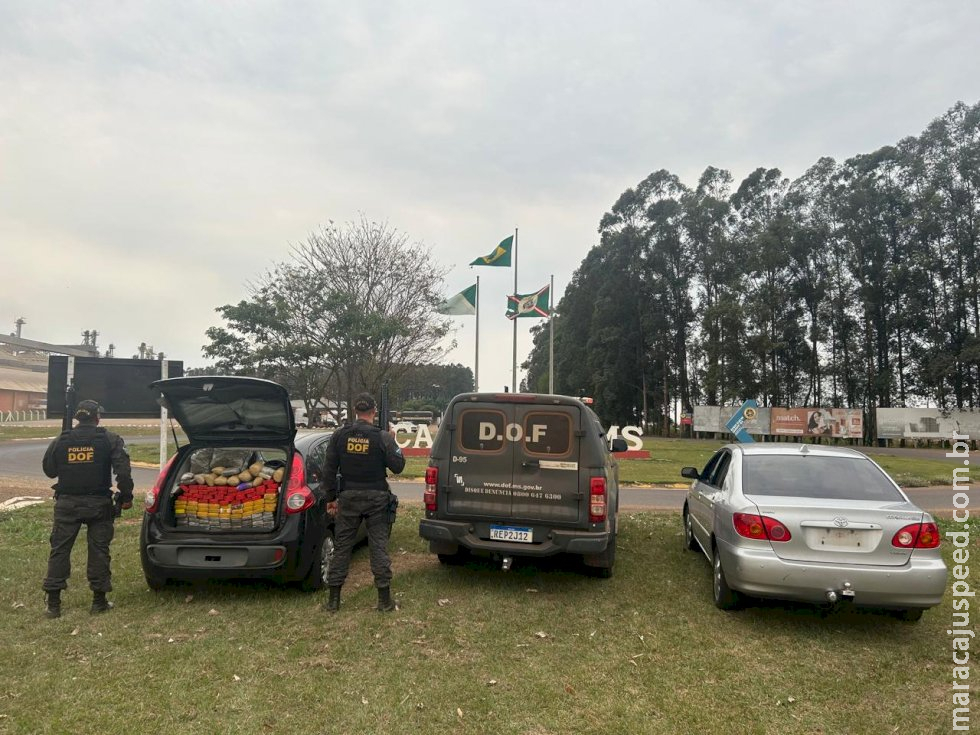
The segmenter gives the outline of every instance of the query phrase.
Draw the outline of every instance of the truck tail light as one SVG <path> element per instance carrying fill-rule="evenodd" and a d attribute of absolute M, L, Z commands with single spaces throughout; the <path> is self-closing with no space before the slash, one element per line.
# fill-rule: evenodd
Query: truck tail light
<path fill-rule="evenodd" d="M 925 549 L 937 548 L 940 544 L 940 536 L 937 525 L 931 522 L 910 524 L 902 528 L 893 536 L 892 545 L 897 548 L 910 549 L 914 548 Z"/>
<path fill-rule="evenodd" d="M 164 482 L 176 457 L 175 453 L 167 462 L 162 469 L 152 489 L 147 492 L 144 498 L 144 509 L 146 513 L 154 514 L 158 511 Z"/>
<path fill-rule="evenodd" d="M 438 467 L 428 466 L 425 472 L 425 487 L 423 495 L 424 504 L 427 511 L 437 511 L 437 505 Z"/>
<path fill-rule="evenodd" d="M 306 510 L 314 504 L 315 498 L 312 492 L 305 482 L 305 471 L 302 458 L 298 453 L 294 453 L 291 464 L 285 499 L 286 513 L 298 513 Z"/>
<path fill-rule="evenodd" d="M 774 542 L 787 542 L 792 538 L 788 529 L 780 522 L 773 518 L 756 514 L 740 513 L 733 513 L 733 524 L 736 531 L 739 535 L 747 538 L 759 540 L 768 540 Z"/>
<path fill-rule="evenodd" d="M 601 523 L 605 521 L 607 513 L 606 482 L 605 477 L 592 477 L 590 481 L 590 494 L 589 517 L 590 523 Z"/>

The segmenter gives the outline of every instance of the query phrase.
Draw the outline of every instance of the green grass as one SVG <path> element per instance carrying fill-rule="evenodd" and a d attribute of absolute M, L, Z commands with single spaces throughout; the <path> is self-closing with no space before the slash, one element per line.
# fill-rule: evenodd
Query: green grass
<path fill-rule="evenodd" d="M 623 516 L 615 578 L 601 581 L 556 563 L 518 564 L 507 574 L 488 563 L 442 568 L 417 536 L 419 508 L 402 508 L 391 543 L 399 611 L 385 616 L 375 612 L 366 549 L 357 550 L 340 613 L 329 617 L 318 609 L 323 597 L 265 585 L 229 584 L 179 585 L 154 594 L 145 587 L 138 564 L 138 518 L 129 512 L 117 528 L 113 551 L 115 609 L 105 616 L 90 617 L 84 574 L 84 538 L 76 546 L 73 577 L 61 620 L 44 621 L 39 587 L 46 562 L 50 504 L 3 516 L 0 524 L 0 605 L 3 615 L 0 655 L 6 674 L 0 687 L 0 733 L 131 732 L 228 733 L 705 733 L 931 733 L 948 731 L 950 715 L 949 599 L 914 625 L 864 611 L 844 611 L 821 618 L 813 607 L 765 604 L 734 613 L 718 612 L 710 601 L 710 568 L 703 556 L 682 550 L 679 515 L 672 513 Z"/>
<path fill-rule="evenodd" d="M 651 457 L 647 460 L 620 459 L 620 478 L 623 483 L 664 485 L 689 483 L 680 476 L 681 467 L 688 466 L 703 467 L 711 456 L 725 442 L 702 440 L 646 438 L 643 442 L 644 449 L 650 451 Z M 932 485 L 949 485 L 952 481 L 952 464 L 937 459 L 887 455 L 868 449 L 869 453 L 902 487 L 922 487 Z M 156 464 L 159 460 L 159 442 L 141 443 L 132 442 L 128 446 L 132 460 Z M 405 479 L 423 478 L 428 461 L 426 457 L 409 457 L 401 477 Z M 168 456 L 175 451 L 174 443 L 170 442 Z"/>

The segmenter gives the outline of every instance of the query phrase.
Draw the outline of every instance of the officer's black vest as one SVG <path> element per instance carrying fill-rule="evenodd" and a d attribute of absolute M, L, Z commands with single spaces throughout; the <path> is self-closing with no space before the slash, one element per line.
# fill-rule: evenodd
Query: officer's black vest
<path fill-rule="evenodd" d="M 111 448 L 104 428 L 79 426 L 72 430 L 63 432 L 58 439 L 54 454 L 58 469 L 57 493 L 76 495 L 99 495 L 111 493 Z"/>
<path fill-rule="evenodd" d="M 340 471 L 342 475 L 345 489 L 364 489 L 369 488 L 386 489 L 385 451 L 382 442 L 380 429 L 374 426 L 361 423 L 338 430 L 337 446 Z"/>

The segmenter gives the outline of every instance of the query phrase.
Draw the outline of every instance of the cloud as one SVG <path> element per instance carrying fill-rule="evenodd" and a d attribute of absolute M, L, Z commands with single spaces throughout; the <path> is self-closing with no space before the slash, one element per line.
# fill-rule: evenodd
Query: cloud
<path fill-rule="evenodd" d="M 795 178 L 822 155 L 844 158 L 916 134 L 958 100 L 976 101 L 978 49 L 971 33 L 980 13 L 973 5 L 922 2 L 738 3 L 459 3 L 446 0 L 421 6 L 415 3 L 113 2 L 11 2 L 0 5 L 0 241 L 7 273 L 23 285 L 0 293 L 0 319 L 28 318 L 25 337 L 60 342 L 76 340 L 80 330 L 95 328 L 130 355 L 143 340 L 194 367 L 205 363 L 198 352 L 217 306 L 242 299 L 248 279 L 288 256 L 289 248 L 327 220 L 347 221 L 364 212 L 425 243 L 442 263 L 455 264 L 445 291 L 453 294 L 476 278 L 465 264 L 520 226 L 519 289 L 534 290 L 554 274 L 558 296 L 595 239 L 598 222 L 623 190 L 664 167 L 692 186 L 708 164 L 731 169 L 737 180 L 757 166 L 774 166 Z M 510 382 L 512 324 L 502 316 L 513 273 L 482 268 L 481 375 L 494 390 Z M 472 323 L 461 320 L 455 361 L 472 364 Z M 526 319 L 520 324 L 519 363 L 530 348 Z M 81 297 L 94 275 L 101 287 L 94 297 Z"/>

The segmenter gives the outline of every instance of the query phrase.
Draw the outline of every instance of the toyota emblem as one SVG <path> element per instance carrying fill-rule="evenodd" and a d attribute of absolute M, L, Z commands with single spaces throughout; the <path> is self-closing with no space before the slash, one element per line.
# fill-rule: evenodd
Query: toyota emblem
<path fill-rule="evenodd" d="M 848 520 L 843 517 L 834 517 L 834 522 L 835 526 L 843 528 L 848 526 Z"/>

